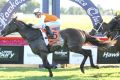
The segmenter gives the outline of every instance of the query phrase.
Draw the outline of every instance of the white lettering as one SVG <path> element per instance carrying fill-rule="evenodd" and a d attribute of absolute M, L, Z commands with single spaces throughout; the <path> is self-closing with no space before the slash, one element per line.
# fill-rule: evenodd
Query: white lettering
<path fill-rule="evenodd" d="M 0 19 L 0 27 L 1 25 L 0 29 L 2 29 L 7 25 L 3 19 L 1 17 Z"/>
<path fill-rule="evenodd" d="M 11 51 L 1 51 L 0 54 L 0 58 L 10 58 L 10 59 L 14 57 L 12 56 L 16 55 Z"/>
<path fill-rule="evenodd" d="M 98 9 L 94 8 L 95 7 L 90 7 L 90 9 L 89 7 L 87 11 L 88 15 L 93 16 L 94 16 L 94 15 L 99 13 Z"/>
<path fill-rule="evenodd" d="M 18 5 L 19 4 L 18 0 L 15 0 L 15 4 Z"/>
<path fill-rule="evenodd" d="M 4 22 L 7 21 L 7 20 L 2 12 L 0 15 L 1 18 Z"/>
<path fill-rule="evenodd" d="M 16 6 L 15 3 L 10 1 L 9 0 L 9 4 L 12 6 L 10 6 L 13 10 Z"/>
<path fill-rule="evenodd" d="M 103 57 L 107 58 L 112 57 L 119 57 L 120 55 L 120 53 L 119 52 L 115 53 L 104 52 Z"/>
<path fill-rule="evenodd" d="M 7 11 L 7 12 L 11 13 L 12 12 L 12 8 L 10 6 Z"/>
<path fill-rule="evenodd" d="M 88 4 L 83 0 L 74 0 L 83 6 L 86 6 Z"/>
<path fill-rule="evenodd" d="M 53 52 L 57 55 L 65 56 L 67 53 L 68 52 L 57 51 Z"/>
<path fill-rule="evenodd" d="M 100 16 L 94 16 L 92 17 L 95 23 L 96 26 L 99 22 L 99 20 Z"/>
<path fill-rule="evenodd" d="M 16 0 L 11 2 L 11 1 L 8 1 L 9 4 L 10 4 L 10 6 L 8 6 L 8 8 L 7 8 L 6 12 L 3 13 L 0 13 L 0 21 L 2 21 L 0 22 L 0 30 L 2 27 L 4 28 L 7 24 L 9 22 L 8 20 L 9 20 L 10 17 L 11 16 L 11 14 L 13 11 L 17 7 L 17 5 L 20 5 L 20 3 L 24 3 L 26 0 Z M 7 22 L 8 21 L 8 22 Z"/>
<path fill-rule="evenodd" d="M 5 12 L 6 19 L 7 18 L 8 18 L 10 14 L 7 12 Z"/>

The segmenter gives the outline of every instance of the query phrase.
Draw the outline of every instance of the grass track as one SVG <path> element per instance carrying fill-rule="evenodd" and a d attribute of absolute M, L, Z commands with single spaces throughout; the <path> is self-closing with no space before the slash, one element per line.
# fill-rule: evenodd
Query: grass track
<path fill-rule="evenodd" d="M 95 69 L 89 68 L 85 68 L 85 72 L 87 73 L 83 74 L 79 71 L 79 68 L 75 68 L 59 69 L 54 69 L 53 71 L 54 77 L 52 78 L 48 77 L 48 71 L 45 69 L 29 68 L 0 68 L 0 80 L 120 80 L 120 68 L 105 68 Z"/>

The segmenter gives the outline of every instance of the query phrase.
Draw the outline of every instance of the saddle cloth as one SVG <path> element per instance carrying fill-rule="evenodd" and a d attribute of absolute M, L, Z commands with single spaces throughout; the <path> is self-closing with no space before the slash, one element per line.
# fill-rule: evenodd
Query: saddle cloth
<path fill-rule="evenodd" d="M 44 40 L 47 46 L 49 44 L 51 46 L 57 46 L 58 45 L 63 46 L 64 44 L 64 40 L 60 34 L 59 31 L 53 31 L 54 33 L 54 37 L 53 38 L 49 38 L 47 35 L 45 30 L 42 30 L 40 29 L 42 33 Z"/>

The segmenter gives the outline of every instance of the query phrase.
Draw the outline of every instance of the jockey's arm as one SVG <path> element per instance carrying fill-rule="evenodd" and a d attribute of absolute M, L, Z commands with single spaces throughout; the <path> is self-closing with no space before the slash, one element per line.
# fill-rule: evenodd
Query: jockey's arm
<path fill-rule="evenodd" d="M 46 17 L 43 15 L 42 15 L 40 19 L 38 24 L 33 26 L 32 27 L 36 29 L 42 28 L 43 30 L 45 27 L 45 23 L 44 22 Z"/>

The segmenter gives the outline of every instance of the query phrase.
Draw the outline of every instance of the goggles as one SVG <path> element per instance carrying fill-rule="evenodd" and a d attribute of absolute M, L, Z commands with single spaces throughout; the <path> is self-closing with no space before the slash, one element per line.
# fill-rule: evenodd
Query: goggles
<path fill-rule="evenodd" d="M 39 12 L 35 13 L 34 12 L 35 16 L 37 15 L 41 15 L 41 13 Z"/>

